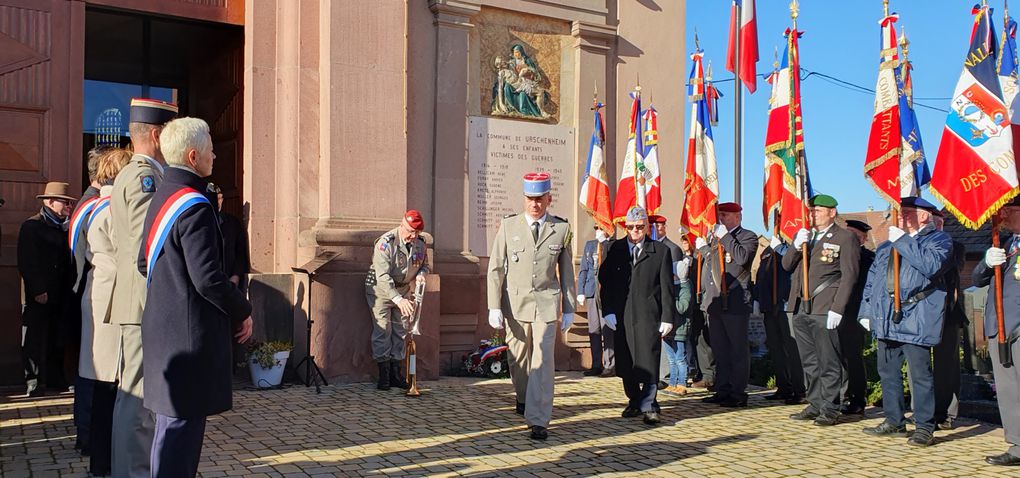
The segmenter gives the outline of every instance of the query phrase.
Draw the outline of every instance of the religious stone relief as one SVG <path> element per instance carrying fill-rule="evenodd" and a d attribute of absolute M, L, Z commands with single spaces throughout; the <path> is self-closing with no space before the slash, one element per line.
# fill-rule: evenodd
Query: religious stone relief
<path fill-rule="evenodd" d="M 511 48 L 511 57 L 496 56 L 494 63 L 497 78 L 493 87 L 491 107 L 491 115 L 496 116 L 502 116 L 547 119 L 551 117 L 545 107 L 549 95 L 547 89 L 542 85 L 546 82 L 534 60 L 528 56 L 522 44 L 514 44 Z"/>

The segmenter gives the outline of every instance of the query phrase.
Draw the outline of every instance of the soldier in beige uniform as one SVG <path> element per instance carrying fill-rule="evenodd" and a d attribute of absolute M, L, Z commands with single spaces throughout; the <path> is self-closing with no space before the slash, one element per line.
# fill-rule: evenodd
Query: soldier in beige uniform
<path fill-rule="evenodd" d="M 572 234 L 568 221 L 546 213 L 551 200 L 551 181 L 548 173 L 528 173 L 524 178 L 525 214 L 513 215 L 502 220 L 490 253 L 487 287 L 487 297 L 490 325 L 498 330 L 504 327 L 503 293 L 505 289 L 509 308 L 507 343 L 510 354 L 510 371 L 517 398 L 517 412 L 524 415 L 530 429 L 530 438 L 540 440 L 546 439 L 552 411 L 554 378 L 554 352 L 557 331 L 554 324 L 562 312 L 562 330 L 567 330 L 574 319 L 575 293 L 572 253 L 570 245 Z"/>
<path fill-rule="evenodd" d="M 375 243 L 372 264 L 366 277 L 366 297 L 374 319 L 372 338 L 373 359 L 378 363 L 379 373 L 378 390 L 389 390 L 391 384 L 402 389 L 409 388 L 400 367 L 400 362 L 406 355 L 405 341 L 406 332 L 403 320 L 414 313 L 413 288 L 415 281 L 423 281 L 428 272 L 426 242 L 420 235 L 425 225 L 418 210 L 410 210 L 404 214 L 400 226 L 382 235 Z"/>
<path fill-rule="evenodd" d="M 151 412 L 143 407 L 141 319 L 146 295 L 146 280 L 138 271 L 137 262 L 144 222 L 150 199 L 162 180 L 165 163 L 159 148 L 159 136 L 163 125 L 177 115 L 177 106 L 156 100 L 133 99 L 131 103 L 130 123 L 129 127 L 134 155 L 114 180 L 110 203 L 112 233 L 116 271 L 109 322 L 121 326 L 120 348 L 119 385 L 114 408 L 112 441 L 113 447 L 112 474 L 115 478 L 150 476 L 149 461 L 154 428 L 154 419 Z"/>

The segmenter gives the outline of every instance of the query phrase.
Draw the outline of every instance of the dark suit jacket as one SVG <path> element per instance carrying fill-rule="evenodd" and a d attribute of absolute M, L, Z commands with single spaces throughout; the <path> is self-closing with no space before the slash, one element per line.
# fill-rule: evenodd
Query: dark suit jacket
<path fill-rule="evenodd" d="M 995 282 L 994 268 L 988 267 L 983 259 L 979 261 L 972 274 L 973 284 L 978 287 L 989 286 L 984 312 L 984 327 L 985 335 L 989 338 L 996 338 L 998 334 L 998 312 L 995 305 L 996 289 L 1001 287 L 1003 300 L 1003 316 L 1006 335 L 1011 336 L 1020 333 L 1020 282 L 1017 278 L 1017 270 L 1018 266 L 1015 256 L 1001 266 L 1002 274 L 1002 284 Z M 1012 235 L 1006 240 L 1002 242 L 1001 247 L 1009 253 L 1010 246 L 1016 235 Z"/>
<path fill-rule="evenodd" d="M 617 376 L 630 377 L 642 383 L 651 383 L 659 378 L 661 336 L 659 332 L 660 323 L 676 324 L 670 253 L 666 247 L 648 237 L 642 244 L 643 250 L 635 265 L 631 264 L 629 240 L 625 239 L 617 240 L 611 245 L 599 271 L 600 292 L 604 315 L 615 314 L 617 318 L 617 330 L 614 335 L 620 340 L 617 344 L 625 342 L 629 352 L 625 358 L 617 348 L 616 365 Z"/>
<path fill-rule="evenodd" d="M 240 219 L 228 213 L 219 212 L 220 227 L 223 238 L 224 262 L 224 269 L 228 277 L 239 276 L 239 287 L 242 291 L 246 290 L 246 283 L 247 275 L 250 270 L 249 246 L 246 232 Z"/>
<path fill-rule="evenodd" d="M 781 256 L 770 247 L 766 247 L 760 255 L 760 261 L 756 276 L 754 288 L 754 299 L 759 302 L 759 308 L 762 313 L 770 313 L 776 310 L 785 310 L 785 304 L 789 295 L 791 276 L 790 272 L 785 270 L 779 263 Z M 776 288 L 776 300 L 773 304 L 773 288 Z M 775 272 L 775 281 L 772 277 Z M 775 271 L 772 270 L 775 265 Z"/>
<path fill-rule="evenodd" d="M 157 413 L 177 418 L 196 418 L 224 412 L 232 407 L 232 350 L 233 334 L 241 322 L 251 314 L 251 306 L 241 293 L 229 280 L 223 268 L 222 243 L 214 198 L 206 191 L 207 183 L 192 172 L 176 168 L 167 168 L 163 182 L 150 201 L 142 237 L 148 238 L 157 213 L 171 195 L 188 186 L 211 198 L 210 204 L 200 204 L 185 210 L 171 227 L 169 235 L 155 265 L 148 289 L 142 324 L 144 391 L 145 407 Z M 138 270 L 146 274 L 146 240 L 142 240 Z"/>
<path fill-rule="evenodd" d="M 857 236 L 834 224 L 813 246 L 809 244 L 808 291 L 812 295 L 822 284 L 829 283 L 813 297 L 810 308 L 802 307 L 803 262 L 801 250 L 790 247 L 782 257 L 782 266 L 791 273 L 791 288 L 786 311 L 797 313 L 824 315 L 831 311 L 844 315 L 858 278 L 860 271 L 860 245 Z M 822 261 L 823 253 L 834 255 L 832 262 Z M 835 253 L 826 253 L 827 250 Z"/>
<path fill-rule="evenodd" d="M 868 273 L 875 259 L 875 252 L 868 249 L 862 246 L 860 250 L 859 268 L 858 277 L 855 283 L 852 293 L 845 309 L 844 318 L 856 323 L 858 319 L 864 293 L 864 288 L 867 281 Z"/>
<path fill-rule="evenodd" d="M 747 315 L 752 312 L 751 281 L 751 267 L 758 247 L 757 234 L 739 226 L 718 240 L 723 245 L 724 255 L 723 260 L 727 290 L 727 306 L 724 311 L 728 314 L 740 314 Z M 722 314 L 724 310 L 720 284 L 720 259 L 714 235 L 709 245 L 699 250 L 703 258 L 701 282 L 702 288 L 701 309 L 712 315 Z M 730 255 L 730 262 L 725 262 L 726 254 Z"/>

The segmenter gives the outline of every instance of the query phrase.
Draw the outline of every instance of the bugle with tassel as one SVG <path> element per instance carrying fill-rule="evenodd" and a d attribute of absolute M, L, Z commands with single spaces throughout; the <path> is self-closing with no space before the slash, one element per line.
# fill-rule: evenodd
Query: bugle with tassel
<path fill-rule="evenodd" d="M 420 335 L 419 326 L 425 292 L 425 280 L 418 280 L 416 283 L 414 298 L 415 307 L 410 322 L 407 347 L 407 381 L 409 385 L 409 389 L 406 393 L 407 396 L 420 396 L 420 391 L 418 390 L 416 378 L 416 347 L 414 339 L 415 335 Z"/>

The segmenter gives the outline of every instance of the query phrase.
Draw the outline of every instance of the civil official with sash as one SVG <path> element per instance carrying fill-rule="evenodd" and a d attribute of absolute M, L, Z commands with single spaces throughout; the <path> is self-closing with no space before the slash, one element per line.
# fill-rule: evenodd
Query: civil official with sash
<path fill-rule="evenodd" d="M 144 274 L 147 296 L 141 325 L 144 356 L 144 406 L 155 414 L 156 425 L 151 452 L 152 477 L 177 477 L 196 476 L 207 417 L 232 408 L 232 338 L 243 343 L 252 334 L 251 305 L 225 272 L 223 245 L 215 203 L 216 198 L 204 178 L 212 174 L 214 155 L 207 123 L 198 118 L 180 118 L 167 124 L 159 136 L 168 164 L 163 183 L 152 199 L 145 217 L 143 241 L 137 255 L 136 270 Z"/>
<path fill-rule="evenodd" d="M 110 203 L 113 240 L 117 268 L 109 323 L 118 325 L 121 331 L 119 384 L 114 411 L 113 430 L 113 477 L 137 477 L 150 475 L 149 463 L 154 421 L 151 412 L 143 407 L 142 400 L 143 392 L 141 323 L 146 291 L 145 280 L 136 267 L 137 254 L 142 241 L 142 231 L 149 201 L 163 179 L 165 164 L 160 148 L 159 136 L 164 124 L 178 115 L 176 105 L 148 99 L 132 99 L 129 128 L 134 155 L 114 180 Z"/>
<path fill-rule="evenodd" d="M 373 329 L 371 338 L 373 359 L 378 363 L 378 390 L 388 390 L 392 385 L 404 390 L 409 387 L 401 370 L 400 363 L 406 356 L 405 340 L 407 332 L 403 319 L 413 316 L 415 304 L 412 296 L 416 282 L 424 281 L 428 271 L 426 241 L 419 235 L 424 228 L 424 221 L 419 211 L 410 209 L 403 216 L 400 226 L 383 234 L 374 244 L 372 264 L 366 276 L 366 297 L 373 316 Z"/>
<path fill-rule="evenodd" d="M 551 419 L 554 381 L 554 352 L 556 340 L 556 323 L 562 312 L 561 330 L 567 330 L 574 320 L 575 293 L 571 244 L 572 232 L 568 222 L 547 212 L 551 199 L 551 179 L 548 173 L 530 173 L 524 176 L 525 212 L 502 219 L 490 253 L 487 286 L 487 298 L 490 325 L 497 329 L 508 327 L 507 342 L 510 354 L 510 371 L 517 398 L 517 412 L 525 416 L 532 439 L 543 440 L 548 436 L 547 428 Z M 508 307 L 504 310 L 502 301 L 506 293 Z"/>

